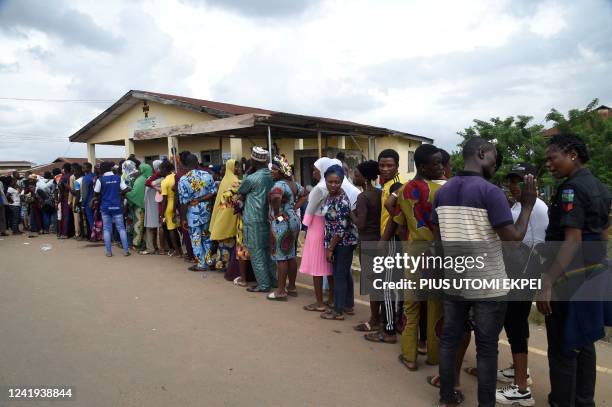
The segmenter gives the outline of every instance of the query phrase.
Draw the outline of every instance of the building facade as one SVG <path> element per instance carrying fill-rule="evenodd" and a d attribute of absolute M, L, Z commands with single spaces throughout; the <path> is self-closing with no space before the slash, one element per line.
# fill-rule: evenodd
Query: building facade
<path fill-rule="evenodd" d="M 132 90 L 70 137 L 70 142 L 82 142 L 87 144 L 88 160 L 95 163 L 95 145 L 124 145 L 126 156 L 133 153 L 140 159 L 152 160 L 162 157 L 172 157 L 176 152 L 188 150 L 197 155 L 203 164 L 220 164 L 230 158 L 239 159 L 249 157 L 252 146 L 258 145 L 283 154 L 295 166 L 297 179 L 308 184 L 311 165 L 321 155 L 333 156 L 340 151 L 344 152 L 351 167 L 368 158 L 376 159 L 378 152 L 393 147 L 400 155 L 400 172 L 407 177 L 414 175 L 413 152 L 422 143 L 432 143 L 431 139 L 407 133 L 340 120 L 278 112 L 262 109 L 150 92 Z"/>

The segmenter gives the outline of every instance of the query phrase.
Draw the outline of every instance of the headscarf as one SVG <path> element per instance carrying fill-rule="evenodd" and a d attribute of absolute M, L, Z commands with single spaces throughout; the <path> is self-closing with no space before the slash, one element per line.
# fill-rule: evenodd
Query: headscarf
<path fill-rule="evenodd" d="M 283 156 L 276 155 L 273 160 L 273 165 L 277 166 L 278 167 L 280 171 L 285 177 L 289 178 L 293 175 L 292 169 L 287 159 Z"/>
<path fill-rule="evenodd" d="M 314 166 L 319 170 L 321 177 L 317 185 L 320 185 L 325 186 L 325 182 L 324 175 L 325 171 L 331 166 L 335 164 L 334 160 L 337 161 L 340 161 L 335 159 L 331 159 L 327 157 L 322 157 L 315 161 Z"/>
<path fill-rule="evenodd" d="M 332 174 L 336 174 L 338 177 L 342 177 L 344 180 L 345 174 L 345 172 L 342 166 L 338 165 L 331 165 L 326 171 L 324 175 L 325 176 Z"/>
<path fill-rule="evenodd" d="M 319 170 L 321 177 L 317 185 L 312 190 L 309 195 L 308 202 L 306 209 L 306 215 L 304 218 L 304 225 L 309 226 L 312 215 L 321 215 L 321 210 L 324 202 L 328 194 L 324 177 L 325 171 L 331 166 L 340 161 L 326 157 L 322 157 L 315 161 L 314 166 Z"/>
<path fill-rule="evenodd" d="M 129 181 L 131 177 L 137 170 L 136 166 L 134 162 L 130 160 L 125 160 L 122 164 L 122 179 L 125 181 Z"/>
<path fill-rule="evenodd" d="M 342 188 L 347 195 L 349 199 L 352 208 L 354 208 L 357 200 L 357 196 L 362 192 L 355 186 L 352 183 L 345 174 L 342 184 Z M 334 165 L 339 165 L 342 169 L 342 162 L 338 159 L 328 159 L 327 165 L 321 172 L 321 180 L 318 184 L 322 184 L 324 188 L 326 188 L 324 176 L 325 171 L 330 167 Z M 316 166 L 317 161 L 314 165 Z"/>
<path fill-rule="evenodd" d="M 159 171 L 159 168 L 162 162 L 162 160 L 154 160 L 152 164 L 153 168 L 154 173 L 155 172 Z"/>
<path fill-rule="evenodd" d="M 135 206 L 140 208 L 144 208 L 144 204 L 145 184 L 146 180 L 152 175 L 152 170 L 151 166 L 145 163 L 142 163 L 139 168 L 140 170 L 140 174 L 133 184 L 131 191 L 126 194 L 126 197 L 129 202 Z"/>
<path fill-rule="evenodd" d="M 216 197 L 210 222 L 211 240 L 224 240 L 236 236 L 236 230 L 238 217 L 234 212 L 233 207 L 221 208 L 221 204 L 224 192 L 228 190 L 235 184 L 240 182 L 239 178 L 235 175 L 236 160 L 230 158 L 226 163 L 226 169 L 225 174 L 218 188 L 218 192 Z"/>

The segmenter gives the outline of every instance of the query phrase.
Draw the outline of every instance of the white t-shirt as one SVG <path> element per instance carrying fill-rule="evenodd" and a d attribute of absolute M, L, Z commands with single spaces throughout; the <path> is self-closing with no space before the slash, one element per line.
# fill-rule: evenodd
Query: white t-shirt
<path fill-rule="evenodd" d="M 549 222 L 548 215 L 548 207 L 541 199 L 537 198 L 533 209 L 530 216 L 527 231 L 523 240 L 524 243 L 530 246 L 534 244 L 540 243 L 545 241 L 546 230 Z M 521 212 L 521 205 L 518 201 L 511 208 L 512 215 L 514 222 L 516 222 Z"/>
<path fill-rule="evenodd" d="M 12 204 L 11 202 L 10 205 L 15 206 L 20 206 L 21 201 L 20 200 L 20 196 L 19 191 L 10 186 L 7 190 L 7 194 L 9 195 L 12 200 Z"/>
<path fill-rule="evenodd" d="M 95 184 L 94 187 L 94 192 L 96 193 L 100 193 L 101 189 L 101 183 L 99 179 L 97 179 Z M 127 188 L 127 184 L 122 179 L 120 183 L 120 190 L 122 191 L 126 189 Z M 112 171 L 111 171 L 104 173 L 103 176 L 110 176 L 114 175 Z"/>

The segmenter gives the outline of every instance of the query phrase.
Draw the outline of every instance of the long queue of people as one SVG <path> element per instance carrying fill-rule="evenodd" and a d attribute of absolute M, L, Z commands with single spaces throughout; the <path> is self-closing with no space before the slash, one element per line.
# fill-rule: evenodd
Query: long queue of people
<path fill-rule="evenodd" d="M 119 245 L 126 256 L 135 251 L 143 255 L 160 254 L 185 258 L 191 271 L 224 270 L 227 279 L 250 292 L 266 293 L 267 300 L 284 301 L 297 296 L 296 281 L 298 271 L 313 278 L 315 301 L 303 308 L 327 320 L 342 320 L 354 314 L 353 255 L 361 242 L 375 242 L 389 257 L 402 250 L 402 242 L 465 241 L 523 241 L 529 248 L 546 241 L 607 240 L 611 199 L 607 188 L 584 165 L 589 159 L 586 144 L 573 134 L 560 134 L 550 139 L 546 154 L 546 167 L 561 183 L 550 207 L 537 197 L 536 168 L 529 163 L 515 164 L 508 173 L 506 191 L 490 182 L 502 161 L 494 145 L 476 136 L 463 146 L 464 167 L 452 174 L 448 152 L 425 143 L 415 151 L 416 176 L 411 180 L 402 179 L 398 152 L 384 149 L 377 159 L 360 163 L 351 175 L 342 160 L 323 157 L 314 162 L 313 177 L 317 183 L 309 190 L 295 181 L 292 167 L 282 155 L 269 156 L 269 151 L 255 146 L 248 161 L 229 160 L 218 172 L 200 166 L 196 156 L 186 151 L 177 156 L 177 169 L 170 160 L 141 163 L 133 156 L 118 165 L 104 161 L 99 167 L 66 165 L 62 172 L 36 177 L 3 179 L 0 200 L 14 234 L 19 233 L 19 222 L 32 232 L 48 233 L 54 223 L 59 237 L 105 241 L 106 256 L 112 256 L 112 244 Z M 402 299 L 386 287 L 381 298 L 370 293 L 370 318 L 353 326 L 368 341 L 382 344 L 402 344 L 398 360 L 410 371 L 419 370 L 418 355 L 425 355 L 427 365 L 439 365 L 439 374 L 427 378 L 427 384 L 439 388 L 439 406 L 455 406 L 464 402 L 460 379 L 461 371 L 478 377 L 478 406 L 501 404 L 536 405 L 530 389 L 533 381 L 528 368 L 529 317 L 533 300 L 505 301 L 507 291 L 491 290 L 484 299 Z M 582 342 L 567 346 L 568 303 L 550 301 L 555 281 L 560 278 L 571 260 L 561 255 L 548 261 L 551 269 L 542 275 L 542 288 L 536 297 L 538 310 L 546 316 L 551 390 L 547 400 L 551 406 L 594 406 L 596 334 L 582 337 Z M 498 341 L 504 328 L 511 346 L 513 365 L 498 370 Z M 485 266 L 489 279 L 505 277 L 504 259 L 501 253 L 487 257 Z M 476 340 L 477 367 L 461 368 L 472 334 Z M 612 317 L 603 311 L 601 320 L 591 320 L 590 332 L 600 332 Z M 372 269 L 372 258 L 363 249 L 358 252 L 362 271 Z M 307 228 L 299 267 L 297 259 L 299 235 Z M 379 274 L 384 281 L 392 281 L 391 267 Z M 362 278 L 362 290 L 373 284 Z M 330 287 L 325 299 L 324 284 Z"/>

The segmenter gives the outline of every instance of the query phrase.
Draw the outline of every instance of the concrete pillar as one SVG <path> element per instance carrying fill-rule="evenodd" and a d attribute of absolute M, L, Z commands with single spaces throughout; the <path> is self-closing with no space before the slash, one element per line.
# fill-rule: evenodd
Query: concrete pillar
<path fill-rule="evenodd" d="M 230 150 L 231 158 L 237 160 L 241 160 L 243 153 L 242 140 L 243 139 L 235 137 L 231 137 L 233 138 L 230 138 Z"/>
<path fill-rule="evenodd" d="M 167 154 L 169 159 L 171 160 L 173 156 L 179 152 L 178 145 L 178 139 L 175 137 L 173 137 L 172 136 L 167 138 L 167 147 L 168 151 Z M 174 151 L 173 153 L 173 149 L 174 147 Z"/>
<path fill-rule="evenodd" d="M 132 139 L 128 137 L 128 138 L 125 139 L 125 156 L 127 157 L 132 154 L 135 154 L 135 150 L 134 143 L 133 139 Z"/>
<path fill-rule="evenodd" d="M 95 144 L 91 143 L 87 143 L 87 154 L 88 162 L 90 162 L 95 168 L 96 163 Z"/>
<path fill-rule="evenodd" d="M 341 150 L 345 150 L 346 148 L 346 136 L 338 136 L 337 147 L 337 148 Z"/>
<path fill-rule="evenodd" d="M 300 138 L 298 139 L 296 139 L 294 143 L 294 150 L 303 150 L 304 148 L 304 139 Z"/>

